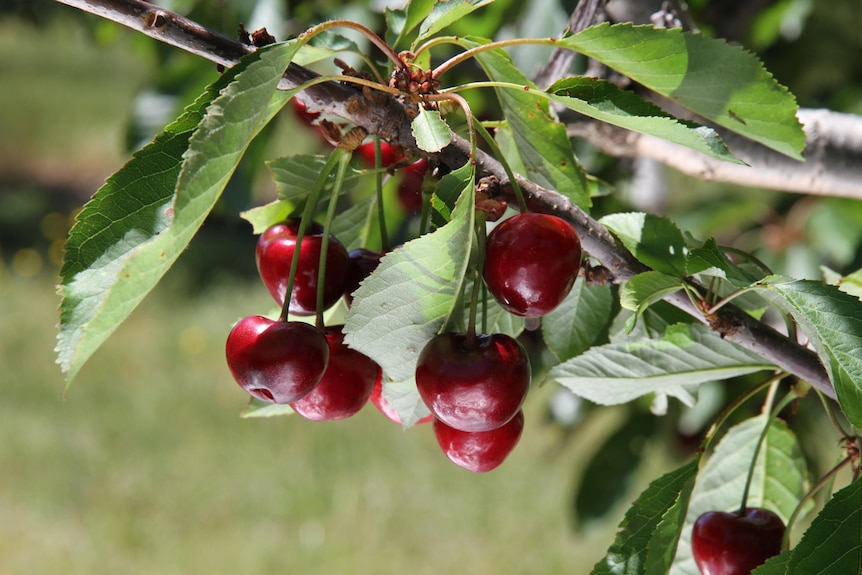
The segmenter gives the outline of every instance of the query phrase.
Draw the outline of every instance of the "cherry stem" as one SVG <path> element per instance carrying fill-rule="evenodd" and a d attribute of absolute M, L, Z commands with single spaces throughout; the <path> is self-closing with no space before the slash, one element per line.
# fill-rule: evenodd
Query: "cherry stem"
<path fill-rule="evenodd" d="M 707 315 L 712 315 L 739 296 L 743 294 L 760 288 L 761 287 L 756 285 L 754 286 L 750 286 L 736 290 L 721 299 L 704 312 Z"/>
<path fill-rule="evenodd" d="M 795 522 L 802 510 L 806 501 L 811 498 L 821 489 L 831 481 L 839 471 L 852 461 L 852 456 L 847 455 L 837 464 L 819 479 L 800 500 L 788 519 L 784 535 L 783 534 L 781 549 L 785 550 L 790 548 L 790 535 L 791 527 Z"/>
<path fill-rule="evenodd" d="M 826 399 L 826 397 L 815 387 L 813 387 L 816 393 L 818 398 L 823 406 L 829 420 L 832 425 L 839 434 L 843 437 L 850 437 L 849 433 L 845 431 L 837 417 L 834 410 Z"/>
<path fill-rule="evenodd" d="M 772 377 L 755 386 L 739 397 L 726 408 L 718 417 L 708 431 L 701 445 L 700 452 L 706 452 L 710 447 L 720 428 L 726 423 L 729 418 L 738 408 L 764 389 L 771 386 L 780 381 L 789 375 L 787 372 L 779 372 Z"/>
<path fill-rule="evenodd" d="M 340 20 L 336 19 L 325 22 L 310 28 L 305 34 L 310 38 L 324 31 L 334 28 L 345 28 L 355 30 L 370 40 L 385 55 L 394 63 L 396 67 L 402 69 L 407 68 L 406 64 L 388 43 L 387 43 L 369 28 L 357 22 L 346 20 Z"/>
<path fill-rule="evenodd" d="M 496 141 L 481 122 L 476 124 L 477 132 L 482 136 L 494 155 L 500 162 L 508 178 L 519 205 L 521 213 L 527 213 L 527 208 L 526 203 L 521 189 L 518 183 L 514 173 Z"/>
<path fill-rule="evenodd" d="M 747 502 L 760 450 L 773 421 L 784 408 L 794 400 L 798 398 L 798 394 L 792 389 L 769 413 L 765 424 L 757 441 L 749 468 L 748 474 L 742 496 L 741 505 L 739 512 L 740 516 L 744 516 Z"/>
<path fill-rule="evenodd" d="M 476 264 L 474 272 L 474 282 L 472 288 L 467 334 L 468 341 L 472 343 L 476 330 L 476 319 L 479 297 L 479 290 L 484 284 L 482 273 L 484 262 L 486 238 L 486 223 L 485 213 L 474 208 L 475 216 L 474 228 L 477 240 L 476 249 Z M 487 314 L 486 301 L 487 300 L 483 299 L 483 333 L 486 333 Z"/>
<path fill-rule="evenodd" d="M 483 44 L 469 49 L 455 56 L 444 62 L 435 68 L 432 73 L 432 77 L 436 79 L 441 75 L 453 67 L 475 56 L 475 55 L 485 51 L 521 45 L 554 45 L 557 40 L 550 38 L 516 38 Z"/>
<path fill-rule="evenodd" d="M 313 217 L 318 200 L 329 176 L 336 165 L 340 156 L 346 153 L 337 148 L 327 160 L 306 200 L 297 233 L 297 237 L 288 278 L 287 288 L 279 321 L 287 321 L 292 291 L 298 267 L 301 245 L 305 232 Z"/>
<path fill-rule="evenodd" d="M 351 154 L 337 148 L 333 155 L 338 157 L 338 165 L 324 223 L 324 228 L 319 259 L 316 298 L 316 325 L 321 331 L 324 327 L 323 315 L 324 294 L 326 279 L 326 270 L 330 232 L 334 218 L 339 195 L 342 188 L 345 174 L 351 158 Z"/>
<path fill-rule="evenodd" d="M 389 251 L 389 246 L 388 235 L 386 226 L 383 193 L 383 177 L 382 154 L 380 138 L 376 136 L 374 137 L 375 159 L 375 180 L 376 188 L 377 208 L 382 251 L 385 253 Z"/>

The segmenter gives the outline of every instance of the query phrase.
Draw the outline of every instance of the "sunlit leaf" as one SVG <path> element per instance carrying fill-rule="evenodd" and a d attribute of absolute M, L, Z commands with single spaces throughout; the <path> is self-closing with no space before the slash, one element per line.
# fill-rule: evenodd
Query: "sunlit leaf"
<path fill-rule="evenodd" d="M 418 146 L 421 150 L 433 153 L 439 151 L 451 142 L 453 135 L 446 122 L 442 118 L 439 112 L 435 110 L 427 110 L 420 105 L 418 116 L 412 120 L 411 127 Z"/>
<path fill-rule="evenodd" d="M 494 0 L 438 0 L 434 5 L 432 10 L 420 25 L 418 39 L 422 40 L 434 35 L 448 26 L 481 7 L 491 3 Z"/>
<path fill-rule="evenodd" d="M 565 361 L 578 355 L 594 343 L 599 335 L 607 329 L 612 308 L 612 295 L 609 286 L 587 286 L 583 278 L 578 278 L 571 291 L 561 304 L 542 318 L 542 332 L 545 343 L 559 361 Z"/>
<path fill-rule="evenodd" d="M 603 217 L 600 222 L 611 230 L 637 259 L 654 270 L 681 277 L 685 276 L 685 259 L 687 250 L 682 232 L 669 218 L 638 212 L 629 213 L 616 213 Z"/>

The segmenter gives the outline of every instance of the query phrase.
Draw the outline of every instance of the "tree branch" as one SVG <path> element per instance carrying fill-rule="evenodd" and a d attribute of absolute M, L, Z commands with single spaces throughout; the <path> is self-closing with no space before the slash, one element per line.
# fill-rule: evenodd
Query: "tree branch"
<path fill-rule="evenodd" d="M 820 109 L 800 109 L 797 115 L 807 135 L 807 146 L 803 153 L 806 162 L 796 161 L 726 130 L 717 129 L 730 150 L 749 165 L 745 166 L 719 161 L 688 148 L 653 136 L 633 132 L 607 124 L 591 120 L 575 121 L 567 124 L 570 137 L 583 138 L 607 154 L 619 157 L 636 157 L 652 159 L 698 179 L 814 195 L 834 196 L 862 199 L 862 117 Z"/>
<path fill-rule="evenodd" d="M 63 3 L 120 23 L 156 39 L 201 56 L 224 66 L 232 66 L 254 49 L 219 33 L 207 29 L 183 17 L 139 0 L 57 0 Z M 729 304 L 708 322 L 710 326 L 723 336 L 810 383 L 831 397 L 836 395 L 825 371 L 814 353 Z M 333 83 L 325 83 L 309 88 L 298 95 L 312 111 L 320 111 L 336 115 L 409 150 L 418 151 L 409 126 L 410 122 L 401 102 L 388 96 L 365 101 L 365 106 L 347 105 L 357 98 L 364 98 L 358 89 Z M 608 230 L 557 192 L 545 189 L 519 176 L 518 180 L 530 210 L 559 215 L 575 226 L 585 250 L 608 269 L 614 282 L 621 283 L 647 269 L 619 244 Z M 514 205 L 514 195 L 500 161 L 479 150 L 473 159 L 481 175 L 496 175 Z M 436 155 L 441 162 L 453 168 L 459 167 L 470 160 L 468 142 L 457 135 L 451 144 Z M 295 88 L 316 75 L 301 66 L 291 65 L 282 82 L 282 88 Z M 680 292 L 667 299 L 700 321 L 707 322 L 703 314 Z"/>

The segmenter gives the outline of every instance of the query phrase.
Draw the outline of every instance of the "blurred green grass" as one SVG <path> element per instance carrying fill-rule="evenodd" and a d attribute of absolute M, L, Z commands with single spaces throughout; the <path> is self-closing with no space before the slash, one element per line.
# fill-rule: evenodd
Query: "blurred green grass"
<path fill-rule="evenodd" d="M 247 399 L 230 377 L 223 359 L 223 339 L 233 320 L 272 306 L 262 286 L 240 283 L 213 286 L 197 297 L 176 296 L 185 291 L 170 279 L 153 293 L 86 366 L 63 399 L 64 383 L 52 356 L 56 299 L 49 274 L 23 280 L 6 272 L 0 281 L 4 312 L 0 317 L 4 381 L 0 392 L 0 573 L 271 573 L 450 573 L 587 572 L 612 539 L 605 529 L 575 539 L 568 523 L 573 466 L 581 459 L 574 442 L 559 444 L 558 430 L 543 423 L 543 389 L 532 395 L 526 409 L 528 425 L 520 445 L 502 467 L 487 475 L 475 475 L 450 464 L 438 449 L 429 425 L 403 431 L 369 406 L 350 421 L 314 424 L 296 416 L 244 421 L 237 416 Z"/>

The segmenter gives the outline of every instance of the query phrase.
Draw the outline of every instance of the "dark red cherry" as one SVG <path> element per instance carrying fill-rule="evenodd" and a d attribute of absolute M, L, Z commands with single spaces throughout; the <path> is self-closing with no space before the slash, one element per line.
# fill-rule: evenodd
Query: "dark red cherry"
<path fill-rule="evenodd" d="M 420 396 L 434 415 L 449 426 L 462 431 L 486 431 L 500 427 L 513 418 L 525 400 L 530 384 L 530 364 L 524 348 L 514 339 L 504 334 L 478 335 L 471 338 L 465 334 L 443 333 L 431 339 L 419 355 L 416 371 L 416 382 Z"/>
<path fill-rule="evenodd" d="M 543 316 L 559 305 L 570 291 L 580 269 L 582 250 L 577 234 L 569 223 L 558 217 L 544 214 L 522 213 L 505 220 L 495 227 L 488 236 L 483 274 L 489 290 L 501 306 L 513 314 L 530 318 Z"/>
<path fill-rule="evenodd" d="M 746 508 L 744 514 L 713 511 L 705 513 L 696 520 L 692 533 L 691 541 L 694 560 L 703 575 L 749 575 L 751 571 L 771 557 L 780 553 L 785 526 L 780 518 L 771 511 L 759 508 Z"/>
<path fill-rule="evenodd" d="M 423 203 L 422 189 L 426 173 L 428 169 L 428 162 L 424 157 L 401 169 L 403 175 L 397 191 L 397 196 L 401 204 L 408 213 L 417 213 L 421 212 Z"/>
<path fill-rule="evenodd" d="M 449 460 L 463 468 L 478 473 L 488 472 L 498 467 L 507 457 L 518 443 L 523 429 L 524 421 L 523 411 L 519 411 L 511 420 L 501 427 L 489 431 L 479 432 L 466 432 L 455 429 L 447 425 L 438 419 L 434 419 L 434 431 L 439 445 Z"/>
<path fill-rule="evenodd" d="M 259 238 L 256 251 L 257 266 L 264 284 L 279 305 L 283 305 L 289 277 L 291 262 L 294 253 L 299 225 L 299 219 L 289 221 L 271 226 Z M 317 308 L 317 290 L 319 265 L 323 236 L 323 228 L 315 222 L 309 225 L 301 244 L 299 262 L 290 302 L 290 313 L 297 315 L 313 315 Z M 323 309 L 329 309 L 343 294 L 349 259 L 346 250 L 336 238 L 330 236 L 327 251 L 326 270 L 323 297 Z"/>
<path fill-rule="evenodd" d="M 237 383 L 247 392 L 260 400 L 282 404 L 294 402 L 312 391 L 321 380 L 328 364 L 330 353 L 326 338 L 315 326 L 300 322 L 286 322 L 274 321 L 262 316 L 249 316 L 237 323 L 229 333 L 226 344 L 226 357 L 229 369 Z"/>
<path fill-rule="evenodd" d="M 405 159 L 399 148 L 384 141 L 380 141 L 381 153 L 381 167 L 387 168 Z M 354 153 L 361 158 L 363 162 L 368 168 L 375 168 L 375 147 L 374 142 L 367 142 L 357 147 Z"/>
<path fill-rule="evenodd" d="M 349 264 L 344 286 L 345 296 L 348 304 L 352 304 L 353 298 L 353 294 L 359 286 L 362 280 L 368 277 L 377 267 L 384 253 L 375 251 L 364 248 L 359 248 L 349 252 Z"/>
<path fill-rule="evenodd" d="M 346 346 L 343 342 L 343 325 L 326 327 L 325 336 L 329 346 L 329 362 L 320 382 L 312 391 L 291 405 L 297 413 L 307 419 L 315 421 L 329 421 L 345 419 L 357 413 L 367 402 L 374 386 L 381 378 L 381 370 L 377 363 L 363 354 Z"/>
<path fill-rule="evenodd" d="M 370 397 L 370 402 L 385 416 L 392 421 L 398 424 L 402 424 L 402 421 L 398 413 L 390 406 L 382 395 L 382 383 L 379 379 L 375 384 Z M 427 423 L 433 419 L 433 415 L 429 415 L 418 420 L 417 424 Z"/>

